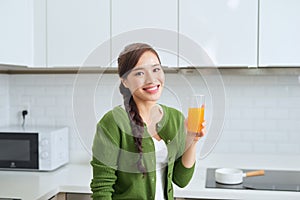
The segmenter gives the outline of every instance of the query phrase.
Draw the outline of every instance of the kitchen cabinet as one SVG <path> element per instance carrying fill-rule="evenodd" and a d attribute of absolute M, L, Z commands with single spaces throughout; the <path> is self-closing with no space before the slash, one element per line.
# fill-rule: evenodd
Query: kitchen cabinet
<path fill-rule="evenodd" d="M 258 4 L 258 0 L 245 0 L 241 1 L 235 0 L 179 0 L 179 34 L 184 36 L 179 38 L 179 65 L 182 66 L 190 65 L 203 66 L 211 65 L 212 62 L 214 66 L 231 67 L 257 66 L 257 36 Z M 194 43 L 199 45 L 189 49 L 185 37 L 190 38 Z M 193 56 L 195 49 L 197 46 L 199 56 L 198 60 L 190 60 L 189 56 Z"/>
<path fill-rule="evenodd" d="M 110 0 L 91 0 L 87 1 L 83 0 L 49 0 L 47 3 L 47 62 L 49 67 L 83 67 L 108 66 L 110 59 L 110 48 L 109 44 L 110 36 Z"/>
<path fill-rule="evenodd" d="M 299 55 L 300 47 L 300 29 L 299 25 L 300 17 L 299 11 L 300 7 L 300 1 L 296 0 L 260 0 L 259 34 L 259 66 L 270 66 L 274 67 L 278 66 L 282 67 L 287 66 L 287 67 L 300 65 L 300 59 Z"/>
<path fill-rule="evenodd" d="M 178 44 L 177 40 L 178 18 L 178 5 L 177 1 L 171 0 L 163 0 L 165 1 L 157 0 L 148 1 L 142 0 L 112 0 L 112 62 L 113 60 L 112 66 L 114 67 L 117 65 L 116 60 L 119 54 L 127 44 L 135 42 L 146 42 L 153 46 L 159 53 L 162 64 L 169 67 L 177 67 L 177 60 Z"/>
<path fill-rule="evenodd" d="M 36 67 L 44 67 L 46 64 L 46 24 L 44 23 L 46 18 L 46 0 L 41 0 L 37 1 L 33 0 L 10 0 L 8 1 L 0 1 L 0 21 L 1 27 L 0 36 L 1 40 L 0 51 L 0 64 L 17 65 Z"/>

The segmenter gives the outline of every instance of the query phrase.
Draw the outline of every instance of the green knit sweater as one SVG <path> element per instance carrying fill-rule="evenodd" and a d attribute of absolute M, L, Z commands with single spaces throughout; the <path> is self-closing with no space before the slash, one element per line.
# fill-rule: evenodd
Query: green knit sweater
<path fill-rule="evenodd" d="M 118 106 L 104 115 L 104 116 L 97 125 L 97 130 L 95 136 L 92 150 L 93 154 L 93 158 L 91 162 L 93 169 L 93 177 L 91 184 L 92 195 L 93 199 L 106 200 L 114 199 L 143 200 L 149 200 L 154 199 L 155 195 L 156 174 L 155 169 L 156 165 L 154 144 L 145 125 L 145 130 L 142 143 L 143 153 L 143 164 L 148 172 L 144 175 L 138 170 L 136 164 L 139 158 L 132 134 L 128 116 L 126 112 L 122 107 Z M 164 113 L 163 118 L 158 122 L 157 127 L 158 135 L 163 139 L 167 146 L 168 152 L 168 164 L 166 168 L 166 182 L 164 191 L 166 199 L 174 199 L 172 182 L 181 187 L 185 187 L 189 182 L 193 174 L 195 165 L 191 168 L 185 168 L 182 163 L 181 157 L 184 151 L 185 145 L 185 139 L 184 116 L 176 109 L 161 105 Z"/>

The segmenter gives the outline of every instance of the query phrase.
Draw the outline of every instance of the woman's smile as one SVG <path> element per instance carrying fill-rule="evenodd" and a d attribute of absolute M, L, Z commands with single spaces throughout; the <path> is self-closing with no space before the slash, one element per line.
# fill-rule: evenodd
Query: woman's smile
<path fill-rule="evenodd" d="M 154 85 L 152 86 L 148 86 L 143 88 L 144 91 L 151 94 L 156 94 L 159 90 L 160 85 Z"/>

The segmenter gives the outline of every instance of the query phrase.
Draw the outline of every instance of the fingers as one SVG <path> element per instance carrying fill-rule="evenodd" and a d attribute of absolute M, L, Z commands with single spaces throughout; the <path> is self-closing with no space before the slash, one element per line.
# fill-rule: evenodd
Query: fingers
<path fill-rule="evenodd" d="M 194 141 L 198 141 L 199 140 L 204 136 L 205 136 L 206 132 L 206 123 L 204 122 L 203 121 L 202 126 L 203 127 L 200 132 L 188 132 L 188 135 L 193 138 Z"/>
<path fill-rule="evenodd" d="M 202 128 L 200 132 L 188 132 L 188 135 L 194 138 L 194 141 L 198 141 L 201 138 L 206 135 L 207 130 L 206 129 L 207 122 L 204 120 L 202 124 L 201 123 L 202 127 Z M 187 128 L 188 126 L 188 119 L 185 119 L 184 122 L 185 127 Z"/>

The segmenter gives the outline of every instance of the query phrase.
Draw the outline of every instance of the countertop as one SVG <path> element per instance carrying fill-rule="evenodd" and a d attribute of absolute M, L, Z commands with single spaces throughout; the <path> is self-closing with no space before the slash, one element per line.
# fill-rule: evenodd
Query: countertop
<path fill-rule="evenodd" d="M 229 189 L 209 189 L 205 188 L 206 174 L 206 169 L 209 167 L 221 167 L 220 164 L 224 167 L 234 167 L 253 169 L 261 168 L 268 169 L 295 170 L 300 170 L 299 163 L 293 159 L 285 156 L 281 158 L 277 157 L 269 158 L 274 159 L 272 163 L 266 161 L 265 156 L 257 156 L 247 157 L 238 155 L 232 156 L 226 156 L 211 156 L 203 160 L 198 160 L 193 178 L 187 187 L 183 188 L 174 187 L 174 193 L 175 197 L 186 198 L 196 198 L 225 199 L 247 199 L 251 200 L 260 199 L 268 200 L 285 199 L 293 200 L 300 199 L 300 192 L 272 191 L 241 190 Z M 50 198 L 59 192 L 82 193 L 86 194 L 91 193 L 89 185 L 92 175 L 92 170 L 89 164 L 69 164 L 51 172 L 5 171 L 0 171 L 0 198 L 19 198 L 23 200 L 45 200 Z M 225 165 L 220 161 L 228 159 L 232 160 Z M 252 159 L 256 160 L 256 164 L 254 164 Z"/>

